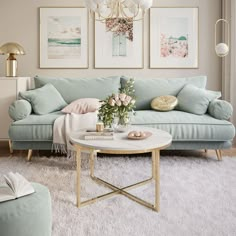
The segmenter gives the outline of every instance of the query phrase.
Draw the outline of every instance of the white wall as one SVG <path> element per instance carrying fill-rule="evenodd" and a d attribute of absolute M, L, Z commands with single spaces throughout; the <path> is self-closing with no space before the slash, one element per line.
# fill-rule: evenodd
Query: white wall
<path fill-rule="evenodd" d="M 208 75 L 208 88 L 216 90 L 221 90 L 221 60 L 215 55 L 214 48 L 214 25 L 216 20 L 220 17 L 221 11 L 221 0 L 154 0 L 154 6 L 178 6 L 199 7 L 199 41 L 199 69 L 149 69 L 149 14 L 145 16 L 144 39 L 144 69 L 94 69 L 94 42 L 93 23 L 90 18 L 90 22 L 89 69 L 39 69 L 39 7 L 83 6 L 83 0 L 62 0 L 58 1 L 54 0 L 0 0 L 0 45 L 7 42 L 14 41 L 19 43 L 25 48 L 27 55 L 23 56 L 18 56 L 19 68 L 19 76 L 27 76 L 42 75 L 51 76 L 74 77 L 86 77 L 114 75 L 126 75 L 142 77 L 174 77 L 198 75 Z M 0 56 L 0 76 L 5 76 L 5 56 Z"/>

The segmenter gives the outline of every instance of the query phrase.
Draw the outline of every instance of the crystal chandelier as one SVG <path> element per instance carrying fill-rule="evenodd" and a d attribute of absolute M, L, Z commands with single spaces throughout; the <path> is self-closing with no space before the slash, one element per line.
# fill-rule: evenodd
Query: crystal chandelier
<path fill-rule="evenodd" d="M 132 20 L 139 20 L 143 19 L 144 14 L 147 9 L 151 8 L 153 0 L 84 0 L 86 7 L 89 9 L 90 13 L 96 13 L 97 15 L 96 20 L 99 20 L 104 22 L 109 19 L 113 18 L 120 19 L 125 19 L 129 21 Z M 141 13 L 141 18 L 140 16 Z"/>

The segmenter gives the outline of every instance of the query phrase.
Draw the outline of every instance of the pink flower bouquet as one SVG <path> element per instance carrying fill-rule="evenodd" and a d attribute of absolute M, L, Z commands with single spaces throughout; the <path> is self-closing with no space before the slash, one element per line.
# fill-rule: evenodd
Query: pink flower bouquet
<path fill-rule="evenodd" d="M 135 104 L 136 101 L 134 95 L 134 81 L 133 79 L 129 79 L 126 83 L 125 88 L 121 89 L 119 94 L 113 94 L 106 98 L 102 103 L 101 107 L 100 107 L 98 116 L 100 120 L 104 123 L 105 126 L 107 126 L 111 127 L 116 119 L 118 118 L 118 124 L 124 125 L 128 123 L 130 119 L 130 114 L 134 112 Z"/>

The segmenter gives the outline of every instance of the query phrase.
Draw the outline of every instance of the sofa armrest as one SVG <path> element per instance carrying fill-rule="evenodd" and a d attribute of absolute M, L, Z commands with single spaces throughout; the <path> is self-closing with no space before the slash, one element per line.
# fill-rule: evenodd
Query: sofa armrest
<path fill-rule="evenodd" d="M 227 120 L 231 117 L 233 113 L 233 109 L 232 105 L 228 102 L 224 100 L 214 99 L 216 100 L 211 101 L 208 107 L 208 113 L 213 117 L 217 119 L 223 120 Z"/>
<path fill-rule="evenodd" d="M 15 121 L 24 119 L 30 115 L 32 111 L 32 109 L 31 105 L 28 101 L 21 99 L 23 100 L 17 100 L 12 103 L 9 108 L 8 113 L 11 118 L 11 119 Z"/>

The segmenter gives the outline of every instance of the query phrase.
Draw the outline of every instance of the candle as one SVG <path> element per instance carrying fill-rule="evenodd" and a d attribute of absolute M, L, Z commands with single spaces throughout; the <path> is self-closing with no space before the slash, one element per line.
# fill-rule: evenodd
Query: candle
<path fill-rule="evenodd" d="M 96 126 L 96 132 L 103 132 L 104 128 L 104 124 L 100 122 L 101 123 L 97 123 Z"/>

